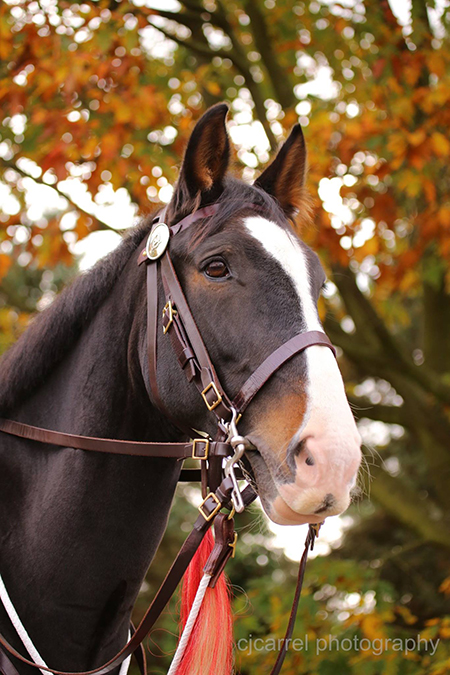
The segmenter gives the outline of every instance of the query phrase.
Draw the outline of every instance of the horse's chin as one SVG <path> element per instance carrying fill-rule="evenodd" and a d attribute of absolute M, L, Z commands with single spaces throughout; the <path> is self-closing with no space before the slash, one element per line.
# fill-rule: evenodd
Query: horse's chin
<path fill-rule="evenodd" d="M 265 512 L 271 521 L 277 524 L 284 525 L 292 525 L 315 524 L 319 522 L 323 522 L 323 517 L 313 514 L 304 514 L 294 511 L 281 496 L 268 466 L 261 454 L 258 451 L 254 450 L 246 453 L 247 458 L 251 466 L 251 478 L 260 498 L 261 503 Z"/>
<path fill-rule="evenodd" d="M 295 511 L 279 496 L 272 502 L 268 516 L 275 523 L 281 525 L 290 525 L 317 524 L 323 522 L 323 517 L 319 516 L 316 514 L 301 514 Z"/>

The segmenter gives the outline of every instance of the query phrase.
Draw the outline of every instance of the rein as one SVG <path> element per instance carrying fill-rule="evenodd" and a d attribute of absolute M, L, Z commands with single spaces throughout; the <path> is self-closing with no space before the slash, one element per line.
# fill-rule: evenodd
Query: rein
<path fill-rule="evenodd" d="M 147 673 L 142 643 L 172 596 L 208 529 L 214 522 L 215 544 L 204 568 L 205 575 L 211 577 L 207 585 L 214 587 L 228 560 L 234 553 L 236 537 L 232 515 L 243 511 L 258 495 L 250 484 L 241 491 L 237 480 L 243 477 L 238 465 L 248 447 L 248 441 L 238 433 L 237 423 L 256 394 L 279 368 L 294 356 L 310 346 L 323 345 L 335 351 L 328 337 L 322 331 L 310 331 L 296 335 L 272 352 L 247 380 L 234 398 L 230 399 L 221 385 L 179 281 L 169 253 L 169 240 L 198 220 L 211 217 L 217 213 L 220 204 L 214 204 L 197 210 L 170 227 L 164 222 L 167 207 L 155 218 L 144 249 L 139 252 L 138 265 L 145 264 L 147 268 L 147 341 L 149 382 L 153 402 L 163 415 L 188 434 L 192 441 L 175 443 L 141 442 L 91 437 L 54 431 L 7 419 L 0 419 L 0 432 L 42 443 L 88 451 L 137 456 L 174 458 L 183 460 L 189 457 L 200 461 L 200 469 L 182 469 L 179 480 L 201 480 L 203 502 L 199 505 L 199 515 L 148 610 L 125 646 L 108 662 L 93 670 L 76 673 L 54 670 L 43 664 L 38 664 L 20 655 L 0 633 L 0 672 L 4 675 L 19 675 L 7 653 L 29 666 L 58 675 L 107 675 L 134 652 L 142 673 Z M 189 382 L 195 385 L 208 410 L 215 415 L 218 427 L 216 439 L 205 436 L 195 438 L 197 432 L 181 427 L 165 408 L 157 387 L 157 331 L 162 322 L 162 333 L 168 335 L 179 363 Z M 293 630 L 305 569 L 308 551 L 312 549 L 319 526 L 310 524 L 301 561 L 292 609 L 284 641 L 270 675 L 279 675 Z M 166 301 L 161 314 L 158 306 L 158 278 L 160 274 Z M 258 206 L 243 202 L 242 208 L 255 210 Z M 229 514 L 220 513 L 223 508 L 229 509 Z"/>

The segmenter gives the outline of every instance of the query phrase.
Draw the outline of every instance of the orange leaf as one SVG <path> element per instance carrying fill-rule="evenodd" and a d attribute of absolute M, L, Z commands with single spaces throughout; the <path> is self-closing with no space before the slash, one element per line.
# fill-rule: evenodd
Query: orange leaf
<path fill-rule="evenodd" d="M 447 137 L 443 134 L 436 131 L 431 135 L 431 139 L 432 145 L 434 150 L 437 155 L 446 157 L 450 155 L 450 142 Z"/>

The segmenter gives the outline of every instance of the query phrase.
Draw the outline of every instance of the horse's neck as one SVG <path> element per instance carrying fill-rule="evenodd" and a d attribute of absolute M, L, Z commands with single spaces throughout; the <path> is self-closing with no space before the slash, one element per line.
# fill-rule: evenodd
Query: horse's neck
<path fill-rule="evenodd" d="M 177 463 L 171 460 L 113 456 L 61 448 L 44 449 L 38 444 L 1 435 L 0 469 L 6 471 L 6 489 L 1 490 L 1 572 L 17 610 L 31 637 L 50 667 L 67 670 L 87 669 L 112 656 L 126 639 L 130 610 L 164 530 L 178 475 Z M 131 309 L 117 293 L 112 295 L 70 353 L 40 390 L 10 416 L 17 420 L 70 433 L 142 440 L 168 440 L 159 418 L 149 404 L 139 367 L 138 351 L 141 337 Z M 0 611 L 1 624 L 15 641 L 8 622 Z"/>

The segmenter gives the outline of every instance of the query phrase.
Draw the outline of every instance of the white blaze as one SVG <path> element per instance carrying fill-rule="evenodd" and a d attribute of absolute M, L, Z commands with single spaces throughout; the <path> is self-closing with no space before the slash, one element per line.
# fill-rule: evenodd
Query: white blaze
<path fill-rule="evenodd" d="M 358 469 L 360 441 L 356 426 L 346 398 L 342 377 L 333 354 L 329 348 L 318 346 L 311 346 L 305 350 L 307 365 L 307 411 L 297 434 L 297 439 L 309 437 L 309 446 L 316 463 L 322 465 L 323 471 L 315 471 L 317 494 L 322 490 L 335 494 L 339 491 L 337 485 L 344 483 L 347 489 L 351 474 L 352 478 Z M 245 226 L 254 238 L 259 241 L 269 255 L 275 258 L 290 279 L 298 295 L 299 305 L 307 330 L 323 330 L 312 294 L 306 255 L 299 242 L 295 237 L 277 224 L 262 217 L 252 216 L 244 220 Z M 289 501 L 296 501 L 296 497 L 292 496 Z M 309 479 L 308 486 L 313 487 Z"/>

